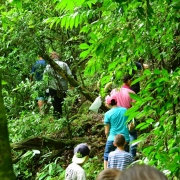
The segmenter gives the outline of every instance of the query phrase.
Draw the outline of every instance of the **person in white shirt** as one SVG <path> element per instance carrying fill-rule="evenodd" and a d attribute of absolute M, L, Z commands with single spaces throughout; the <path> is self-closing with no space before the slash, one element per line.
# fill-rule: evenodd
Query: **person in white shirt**
<path fill-rule="evenodd" d="M 72 163 L 66 168 L 65 176 L 65 180 L 86 180 L 86 174 L 83 168 L 82 167 L 87 161 L 89 157 L 90 150 L 86 143 L 82 143 L 78 145 L 77 145 L 74 150 L 74 155 L 72 159 Z"/>

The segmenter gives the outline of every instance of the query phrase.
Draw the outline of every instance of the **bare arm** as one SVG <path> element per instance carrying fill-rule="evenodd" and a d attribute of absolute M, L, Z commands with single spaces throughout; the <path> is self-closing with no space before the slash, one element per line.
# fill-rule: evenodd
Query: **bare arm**
<path fill-rule="evenodd" d="M 146 69 L 148 69 L 149 68 L 148 64 L 143 64 L 143 68 Z"/>
<path fill-rule="evenodd" d="M 108 137 L 110 128 L 109 124 L 106 124 L 105 127 L 105 133 L 106 137 Z"/>

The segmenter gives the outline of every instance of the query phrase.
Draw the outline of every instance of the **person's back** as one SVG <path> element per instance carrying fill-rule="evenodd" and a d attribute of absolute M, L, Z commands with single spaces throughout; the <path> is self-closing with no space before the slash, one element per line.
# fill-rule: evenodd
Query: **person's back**
<path fill-rule="evenodd" d="M 48 84 L 49 82 L 49 87 L 56 90 L 61 90 L 66 91 L 68 88 L 68 81 L 61 76 L 53 70 L 53 68 L 49 65 L 47 65 L 45 70 L 44 73 L 47 74 L 48 74 L 49 78 Z M 66 63 L 59 60 L 58 57 L 51 55 L 54 59 L 54 60 L 67 74 L 72 75 L 71 71 L 69 67 Z M 54 53 L 56 52 L 52 52 L 52 54 Z"/>
<path fill-rule="evenodd" d="M 127 168 L 127 166 L 129 166 L 133 161 L 134 160 L 132 155 L 129 153 L 124 151 L 124 147 L 126 143 L 125 138 L 122 134 L 119 134 L 115 136 L 114 141 L 114 146 L 118 147 L 117 148 L 116 150 L 109 153 L 108 160 L 108 166 L 106 167 L 111 168 L 116 168 L 120 170 L 123 170 Z"/>
<path fill-rule="evenodd" d="M 72 162 L 66 169 L 65 176 L 65 180 L 86 180 L 86 174 L 83 168 L 82 167 L 87 161 L 89 157 L 89 154 L 90 150 L 87 145 L 88 144 L 82 143 L 78 145 L 74 148 L 74 155 L 72 161 Z"/>
<path fill-rule="evenodd" d="M 83 168 L 79 165 L 75 163 L 71 163 L 66 169 L 66 171 L 65 180 L 86 180 L 86 174 Z"/>
<path fill-rule="evenodd" d="M 128 166 L 133 162 L 133 158 L 131 154 L 127 152 L 116 149 L 115 151 L 111 152 L 110 153 L 108 159 L 108 168 L 116 168 L 122 170 L 126 169 L 127 167 Z"/>
<path fill-rule="evenodd" d="M 105 113 L 104 118 L 105 132 L 107 139 L 106 146 L 105 144 L 104 159 L 104 169 L 108 168 L 107 167 L 108 160 L 108 156 L 110 152 L 115 150 L 117 148 L 113 145 L 114 139 L 114 137 L 118 134 L 123 134 L 125 138 L 127 143 L 126 144 L 125 151 L 128 151 L 129 153 L 129 146 L 128 144 L 130 140 L 129 135 L 129 134 L 126 122 L 127 120 L 127 116 L 124 115 L 126 111 L 126 108 L 120 107 L 117 106 L 117 103 L 115 95 L 114 97 L 107 96 L 106 99 L 106 105 L 110 108 L 112 108 L 107 112 Z"/>
<path fill-rule="evenodd" d="M 117 101 L 117 106 L 125 107 L 125 108 L 129 109 L 132 105 L 133 100 L 132 99 L 130 96 L 130 93 L 134 93 L 134 91 L 132 91 L 129 87 L 124 85 L 124 87 L 123 85 L 121 89 L 120 87 L 120 90 L 113 89 L 111 93 L 111 95 L 116 95 Z"/>
<path fill-rule="evenodd" d="M 63 112 L 62 108 L 64 100 L 66 96 L 66 93 L 68 89 L 68 81 L 65 79 L 49 65 L 47 65 L 45 70 L 44 73 L 45 77 L 47 77 L 48 81 L 48 85 L 47 96 L 51 96 L 53 100 L 52 102 L 53 108 L 53 114 L 54 118 L 60 119 L 62 116 L 62 112 Z M 54 60 L 56 64 L 66 72 L 67 74 L 72 75 L 70 70 L 67 64 L 61 61 L 59 61 L 59 56 L 56 52 L 52 52 L 50 56 L 51 56 L 52 60 Z"/>
<path fill-rule="evenodd" d="M 37 81 L 41 81 L 43 78 L 43 73 L 46 66 L 47 65 L 45 60 L 40 56 L 39 55 L 39 60 L 37 61 L 36 62 L 32 67 L 31 73 L 34 75 L 34 79 Z"/>
<path fill-rule="evenodd" d="M 129 134 L 127 126 L 127 117 L 125 116 L 124 115 L 127 110 L 126 108 L 122 107 L 116 107 L 109 110 L 109 111 L 105 113 L 104 122 L 105 123 L 109 123 L 110 125 L 110 129 L 109 133 L 108 140 L 113 141 L 114 141 L 114 138 L 116 134 L 123 134 L 125 136 L 126 140 L 129 140 Z"/>

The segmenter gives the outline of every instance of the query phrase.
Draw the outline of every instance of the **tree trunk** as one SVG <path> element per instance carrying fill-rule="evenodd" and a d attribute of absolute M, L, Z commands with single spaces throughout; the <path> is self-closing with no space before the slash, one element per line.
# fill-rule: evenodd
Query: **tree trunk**
<path fill-rule="evenodd" d="M 5 109 L 3 101 L 2 92 L 2 87 L 1 80 L 2 82 L 1 75 L 0 73 L 0 179 L 5 180 L 14 180 L 16 179 L 13 170 L 11 155 L 11 149 L 9 143 L 9 138 L 7 125 L 7 121 L 5 113 Z"/>

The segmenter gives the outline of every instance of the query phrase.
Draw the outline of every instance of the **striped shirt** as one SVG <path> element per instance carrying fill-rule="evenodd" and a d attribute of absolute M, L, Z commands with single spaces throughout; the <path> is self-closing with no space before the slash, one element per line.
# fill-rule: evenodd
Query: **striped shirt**
<path fill-rule="evenodd" d="M 108 160 L 108 168 L 116 168 L 120 170 L 123 170 L 127 168 L 127 166 L 129 166 L 133 161 L 134 160 L 132 155 L 129 153 L 122 150 L 115 149 L 117 150 L 114 151 L 109 153 Z"/>

